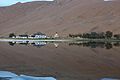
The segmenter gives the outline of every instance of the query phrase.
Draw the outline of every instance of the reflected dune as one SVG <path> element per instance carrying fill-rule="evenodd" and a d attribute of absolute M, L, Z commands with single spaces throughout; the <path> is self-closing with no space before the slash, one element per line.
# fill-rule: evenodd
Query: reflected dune
<path fill-rule="evenodd" d="M 117 48 L 113 48 L 109 50 L 103 49 L 98 47 L 98 48 L 81 47 L 77 46 L 70 46 L 67 44 L 61 43 L 58 48 L 55 48 L 53 44 L 49 44 L 43 47 L 39 48 L 34 47 L 29 45 L 25 46 L 19 45 L 11 46 L 10 47 L 8 43 L 0 43 L 0 49 L 1 47 L 0 54 L 0 69 L 14 72 L 18 74 L 22 74 L 40 76 L 53 76 L 57 78 L 59 80 L 87 80 L 89 79 L 94 80 L 98 80 L 102 78 L 103 77 L 119 77 L 120 71 L 119 66 L 120 68 L 120 62 L 119 64 L 120 56 L 120 51 L 119 47 Z"/>

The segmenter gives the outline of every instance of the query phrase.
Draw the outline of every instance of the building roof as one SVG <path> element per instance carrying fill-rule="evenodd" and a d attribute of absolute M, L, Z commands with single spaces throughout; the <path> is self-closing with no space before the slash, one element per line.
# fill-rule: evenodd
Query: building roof
<path fill-rule="evenodd" d="M 38 33 L 34 33 L 34 35 L 46 35 L 40 32 L 36 32 Z"/>
<path fill-rule="evenodd" d="M 23 35 L 18 35 L 21 37 L 27 37 L 29 36 L 25 34 Z"/>
<path fill-rule="evenodd" d="M 32 33 L 31 37 L 35 37 L 35 35 L 46 35 L 40 32 L 38 32 L 33 34 Z"/>

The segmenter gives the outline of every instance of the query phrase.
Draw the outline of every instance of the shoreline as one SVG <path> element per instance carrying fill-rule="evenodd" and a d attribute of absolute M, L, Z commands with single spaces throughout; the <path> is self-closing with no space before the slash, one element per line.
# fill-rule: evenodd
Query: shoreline
<path fill-rule="evenodd" d="M 14 38 L 15 39 L 11 38 L 0 38 L 0 42 L 120 42 L 120 39 L 87 39 L 79 38 L 81 39 L 73 38 L 65 38 L 51 39 L 28 39 L 30 38 L 26 39 L 22 39 L 18 38 L 20 39 Z"/>

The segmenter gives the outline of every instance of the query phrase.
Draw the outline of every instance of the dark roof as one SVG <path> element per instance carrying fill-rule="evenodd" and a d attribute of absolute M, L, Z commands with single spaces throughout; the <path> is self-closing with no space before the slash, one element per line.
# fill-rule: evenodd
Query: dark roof
<path fill-rule="evenodd" d="M 18 35 L 21 37 L 28 37 L 28 35 Z"/>
<path fill-rule="evenodd" d="M 46 35 L 40 32 L 38 32 L 33 34 L 34 35 Z"/>

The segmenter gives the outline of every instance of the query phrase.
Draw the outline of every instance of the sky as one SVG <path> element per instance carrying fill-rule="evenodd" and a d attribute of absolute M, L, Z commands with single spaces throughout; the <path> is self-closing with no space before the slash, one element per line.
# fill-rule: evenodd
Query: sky
<path fill-rule="evenodd" d="M 55 1 L 53 0 L 0 0 L 0 6 L 9 6 L 15 4 L 19 2 L 23 3 L 35 1 Z"/>

